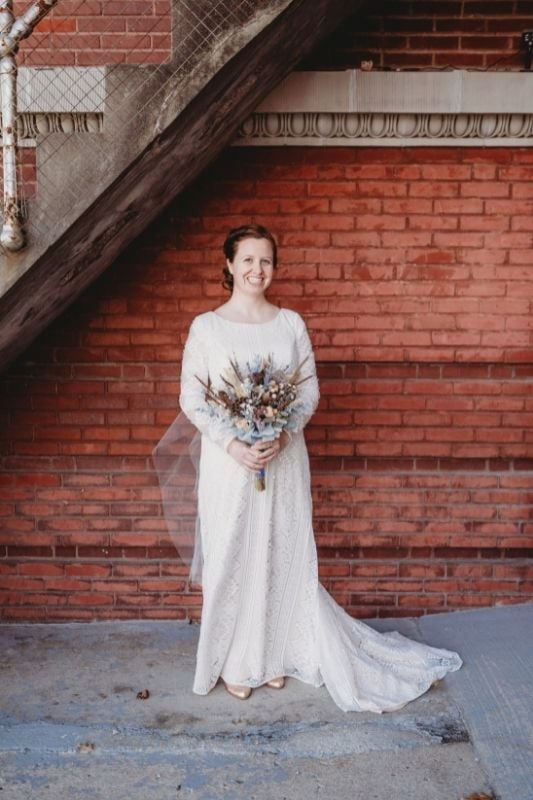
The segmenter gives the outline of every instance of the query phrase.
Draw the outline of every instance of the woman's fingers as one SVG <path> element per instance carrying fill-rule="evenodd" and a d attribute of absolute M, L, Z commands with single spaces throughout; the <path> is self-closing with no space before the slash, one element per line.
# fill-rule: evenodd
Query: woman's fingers
<path fill-rule="evenodd" d="M 263 447 L 258 457 L 261 464 L 265 464 L 269 462 L 273 459 L 279 454 L 280 450 L 280 444 L 276 439 L 273 443 L 269 443 L 268 447 Z"/>
<path fill-rule="evenodd" d="M 228 445 L 228 453 L 242 466 L 253 472 L 257 472 L 278 455 L 281 449 L 281 444 L 279 439 L 267 442 L 258 442 L 250 446 L 236 439 Z"/>
<path fill-rule="evenodd" d="M 236 439 L 229 444 L 228 453 L 243 467 L 251 471 L 255 471 L 260 467 L 256 467 L 256 458 L 252 452 L 252 448 Z"/>

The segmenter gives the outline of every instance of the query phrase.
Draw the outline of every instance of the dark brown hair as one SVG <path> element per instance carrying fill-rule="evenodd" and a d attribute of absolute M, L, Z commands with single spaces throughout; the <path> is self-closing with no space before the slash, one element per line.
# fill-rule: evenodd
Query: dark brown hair
<path fill-rule="evenodd" d="M 255 224 L 248 224 L 230 230 L 223 244 L 223 251 L 227 260 L 233 263 L 237 249 L 238 243 L 243 240 L 248 238 L 261 239 L 265 239 L 269 241 L 272 247 L 273 253 L 273 263 L 274 269 L 277 265 L 277 245 L 274 237 L 266 227 Z M 226 264 L 223 270 L 223 287 L 231 291 L 233 290 L 233 277 Z"/>

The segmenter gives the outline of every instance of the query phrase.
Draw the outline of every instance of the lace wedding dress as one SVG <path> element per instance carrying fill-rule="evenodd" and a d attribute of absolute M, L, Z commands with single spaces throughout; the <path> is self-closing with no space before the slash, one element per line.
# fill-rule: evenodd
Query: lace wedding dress
<path fill-rule="evenodd" d="M 221 677 L 229 683 L 256 687 L 280 675 L 293 677 L 317 687 L 324 684 L 341 710 L 380 712 L 397 709 L 426 691 L 433 681 L 461 667 L 461 659 L 455 653 L 420 644 L 397 633 L 379 633 L 342 610 L 318 582 L 317 557 L 313 533 L 309 465 L 303 430 L 318 402 L 318 387 L 311 345 L 303 320 L 294 312 L 283 308 L 273 320 L 260 324 L 234 323 L 210 312 L 198 316 L 192 323 L 183 358 L 180 403 L 184 413 L 202 433 L 198 490 L 200 529 L 203 554 L 203 609 L 193 692 L 206 695 Z M 277 367 L 294 370 L 307 358 L 301 374 L 313 376 L 299 387 L 306 410 L 298 419 L 298 428 L 278 457 L 266 466 L 266 491 L 256 491 L 252 475 L 230 457 L 225 449 L 233 437 L 215 418 L 205 413 L 204 391 L 198 379 L 210 376 L 215 386 L 232 357 L 243 367 L 256 356 L 272 354 Z"/>

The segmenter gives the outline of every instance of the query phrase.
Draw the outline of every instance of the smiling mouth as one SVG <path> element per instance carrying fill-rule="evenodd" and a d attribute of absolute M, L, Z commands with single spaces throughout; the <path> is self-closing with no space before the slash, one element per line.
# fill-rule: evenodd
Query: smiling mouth
<path fill-rule="evenodd" d="M 250 277 L 247 281 L 253 284 L 259 284 L 263 283 L 264 279 L 265 278 L 259 277 Z"/>

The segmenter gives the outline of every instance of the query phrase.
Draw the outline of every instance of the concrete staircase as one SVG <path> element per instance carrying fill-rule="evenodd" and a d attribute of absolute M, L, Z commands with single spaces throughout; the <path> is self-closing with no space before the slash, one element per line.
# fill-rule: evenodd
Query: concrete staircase
<path fill-rule="evenodd" d="M 194 30 L 175 29 L 173 59 L 160 67 L 122 66 L 102 70 L 103 95 L 88 109 L 89 121 L 82 133 L 59 130 L 40 137 L 37 130 L 37 197 L 29 203 L 28 246 L 18 253 L 0 253 L 0 368 L 5 367 L 115 259 L 120 252 L 204 169 L 232 139 L 241 124 L 260 102 L 315 44 L 358 7 L 359 0 L 270 0 L 260 3 L 241 3 L 241 18 L 229 15 L 211 40 L 197 43 Z M 195 3 L 196 12 L 208 21 L 213 5 L 209 0 Z"/>

